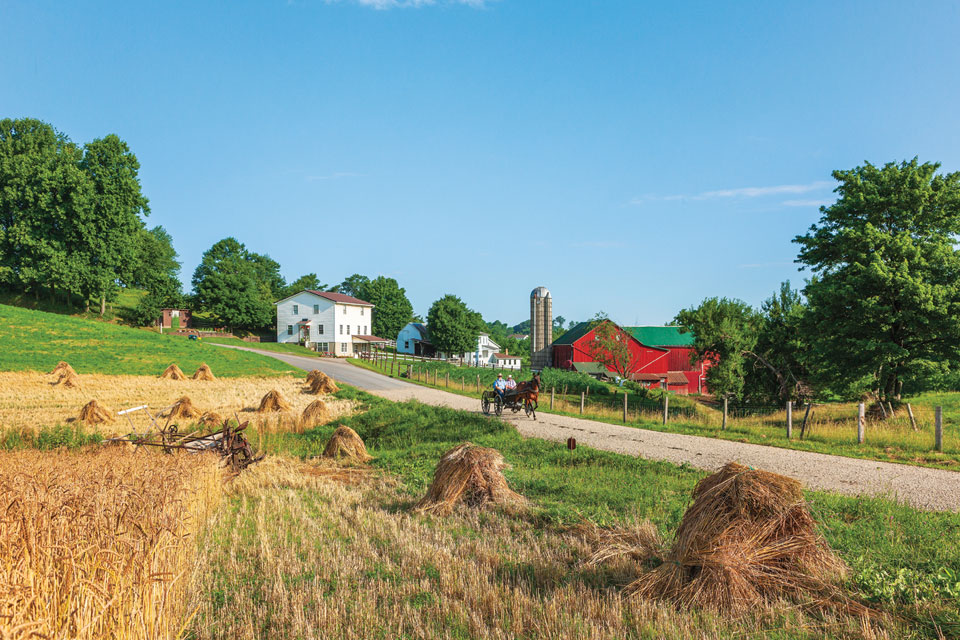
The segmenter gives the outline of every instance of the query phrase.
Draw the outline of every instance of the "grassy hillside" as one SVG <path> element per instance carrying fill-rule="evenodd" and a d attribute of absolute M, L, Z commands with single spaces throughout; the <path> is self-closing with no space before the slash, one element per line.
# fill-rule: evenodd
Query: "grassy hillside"
<path fill-rule="evenodd" d="M 86 311 L 80 306 L 67 305 L 62 301 L 51 302 L 48 298 L 42 296 L 36 300 L 31 294 L 4 292 L 0 292 L 0 304 L 10 305 L 26 309 L 44 311 L 60 315 L 68 315 L 80 318 L 85 318 L 117 323 L 123 322 L 136 306 L 145 293 L 144 290 L 124 288 L 119 291 L 116 300 L 107 303 L 105 314 L 101 317 L 99 313 L 99 300 L 89 300 L 90 310 Z M 79 304 L 79 300 L 74 301 Z"/>
<path fill-rule="evenodd" d="M 275 359 L 172 336 L 85 319 L 4 305 L 0 305 L 0 371 L 17 371 L 26 370 L 49 371 L 61 360 L 66 360 L 80 373 L 128 374 L 133 375 L 159 375 L 170 363 L 176 363 L 188 374 L 205 361 L 217 376 L 279 375 L 300 372 Z"/>

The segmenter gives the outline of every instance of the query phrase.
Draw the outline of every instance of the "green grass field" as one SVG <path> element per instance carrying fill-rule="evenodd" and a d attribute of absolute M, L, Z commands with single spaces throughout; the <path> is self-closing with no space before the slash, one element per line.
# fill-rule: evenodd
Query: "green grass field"
<path fill-rule="evenodd" d="M 562 529 L 585 519 L 605 525 L 640 518 L 652 520 L 668 540 L 683 516 L 694 484 L 707 474 L 696 469 L 579 447 L 571 453 L 562 445 L 521 437 L 512 426 L 491 418 L 412 402 L 394 403 L 345 387 L 338 395 L 362 403 L 368 410 L 339 422 L 355 429 L 365 440 L 376 466 L 399 481 L 401 494 L 411 501 L 425 493 L 437 460 L 444 451 L 464 441 L 497 448 L 512 466 L 507 473 L 511 486 L 535 502 L 534 527 L 545 531 Z M 902 616 L 909 623 L 892 637 L 936 637 L 937 627 L 949 638 L 960 634 L 960 546 L 954 543 L 960 536 L 960 513 L 926 513 L 882 499 L 856 498 L 811 491 L 806 494 L 823 534 L 853 570 L 848 586 L 861 600 Z M 262 446 L 272 453 L 291 455 L 306 459 L 319 455 L 335 424 L 300 433 L 273 433 L 259 435 Z M 775 637 L 832 637 L 832 633 L 817 635 L 821 630 L 808 635 L 788 633 Z M 482 520 L 469 535 L 484 537 Z"/>
<path fill-rule="evenodd" d="M 238 346 L 294 355 L 319 358 L 320 356 L 314 351 L 306 348 L 297 344 L 270 342 L 250 343 L 237 338 L 228 338 L 214 337 L 212 338 L 204 338 L 204 342 L 218 344 Z"/>
<path fill-rule="evenodd" d="M 244 376 L 302 375 L 302 371 L 292 368 L 276 359 L 167 335 L 161 335 L 149 330 L 129 328 L 109 323 L 4 305 L 0 305 L 0 370 L 13 371 L 31 370 L 50 371 L 60 359 L 67 361 L 81 374 L 90 373 L 140 375 L 159 375 L 170 363 L 176 363 L 185 371 L 192 371 L 205 361 L 217 376 L 231 377 Z"/>

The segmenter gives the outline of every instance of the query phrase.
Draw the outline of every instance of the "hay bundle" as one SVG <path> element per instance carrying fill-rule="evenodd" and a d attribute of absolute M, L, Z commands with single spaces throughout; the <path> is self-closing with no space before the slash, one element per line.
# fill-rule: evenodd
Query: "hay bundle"
<path fill-rule="evenodd" d="M 162 416 L 174 419 L 180 418 L 193 419 L 201 416 L 202 412 L 193 405 L 191 399 L 187 396 L 182 396 Z"/>
<path fill-rule="evenodd" d="M 163 372 L 160 377 L 162 379 L 168 379 L 175 380 L 179 381 L 186 380 L 186 377 L 182 370 L 175 364 L 171 364 Z"/>
<path fill-rule="evenodd" d="M 216 379 L 212 372 L 210 368 L 206 363 L 202 363 L 193 375 L 192 378 L 194 380 L 209 381 L 215 381 Z"/>
<path fill-rule="evenodd" d="M 55 384 L 60 385 L 66 388 L 75 389 L 79 389 L 81 388 L 79 376 L 71 369 L 61 373 L 60 376 Z"/>
<path fill-rule="evenodd" d="M 449 514 L 458 503 L 479 508 L 491 503 L 507 506 L 520 507 L 526 505 L 526 499 L 510 489 L 501 471 L 507 466 L 501 454 L 494 449 L 474 445 L 466 442 L 446 452 L 437 464 L 433 481 L 426 494 L 415 506 L 416 511 L 435 513 L 439 515 Z"/>
<path fill-rule="evenodd" d="M 277 390 L 272 390 L 263 397 L 257 410 L 259 413 L 276 412 L 284 412 L 288 411 L 292 408 L 285 400 Z"/>
<path fill-rule="evenodd" d="M 332 435 L 326 446 L 322 456 L 329 458 L 346 458 L 362 462 L 367 462 L 373 458 L 367 454 L 364 442 L 355 431 L 348 427 L 344 426 L 339 426 Z"/>
<path fill-rule="evenodd" d="M 816 525 L 807 508 L 799 481 L 783 476 L 728 463 L 722 470 L 700 481 L 693 491 L 693 502 L 684 515 L 671 550 L 657 554 L 654 542 L 650 542 L 642 552 L 648 559 L 659 555 L 660 565 L 643 574 L 625 589 L 628 594 L 671 601 L 685 607 L 708 608 L 730 613 L 741 613 L 785 598 L 822 608 L 844 605 L 850 612 L 865 615 L 868 610 L 844 597 L 836 586 L 847 570 L 816 531 Z"/>
<path fill-rule="evenodd" d="M 102 406 L 94 399 L 83 406 L 77 420 L 87 425 L 97 425 L 112 422 L 114 418 L 113 414 L 108 410 Z"/>
<path fill-rule="evenodd" d="M 309 404 L 304 410 L 302 414 L 302 422 L 311 426 L 326 423 L 330 419 L 326 404 L 321 400 L 318 399 Z"/>
<path fill-rule="evenodd" d="M 338 387 L 333 379 L 322 372 L 318 370 L 313 370 L 308 374 L 307 381 L 311 393 L 316 394 L 330 394 L 339 391 Z"/>
<path fill-rule="evenodd" d="M 60 361 L 55 367 L 49 374 L 49 375 L 61 377 L 65 374 L 69 373 L 75 376 L 77 375 L 75 370 L 68 363 L 64 361 Z"/>
<path fill-rule="evenodd" d="M 225 421 L 224 417 L 219 413 L 211 411 L 207 411 L 201 415 L 198 421 L 199 425 L 211 427 L 219 427 L 223 425 Z"/>

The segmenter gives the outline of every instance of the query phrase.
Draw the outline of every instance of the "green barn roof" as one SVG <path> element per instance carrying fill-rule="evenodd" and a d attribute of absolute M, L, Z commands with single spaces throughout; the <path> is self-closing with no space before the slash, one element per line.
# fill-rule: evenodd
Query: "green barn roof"
<path fill-rule="evenodd" d="M 571 345 L 588 333 L 592 329 L 591 322 L 582 322 L 567 331 L 562 335 L 554 340 L 552 344 L 557 345 Z"/>
<path fill-rule="evenodd" d="M 681 333 L 681 327 L 675 326 L 640 326 L 636 327 L 622 327 L 641 343 L 647 346 L 693 346 L 695 337 L 692 332 Z"/>

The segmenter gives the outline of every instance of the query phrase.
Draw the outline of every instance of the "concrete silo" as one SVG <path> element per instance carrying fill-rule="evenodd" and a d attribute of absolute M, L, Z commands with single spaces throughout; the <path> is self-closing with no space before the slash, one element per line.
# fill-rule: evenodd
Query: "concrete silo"
<path fill-rule="evenodd" d="M 531 317 L 530 321 L 531 331 L 530 337 L 531 347 L 531 365 L 533 369 L 542 369 L 552 365 L 551 353 L 552 337 L 552 296 L 546 287 L 540 286 L 531 291 L 530 300 Z"/>

